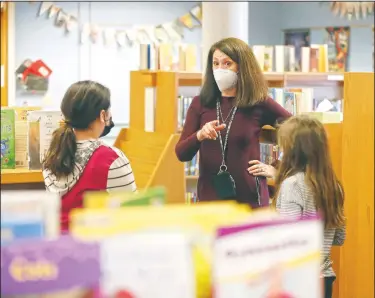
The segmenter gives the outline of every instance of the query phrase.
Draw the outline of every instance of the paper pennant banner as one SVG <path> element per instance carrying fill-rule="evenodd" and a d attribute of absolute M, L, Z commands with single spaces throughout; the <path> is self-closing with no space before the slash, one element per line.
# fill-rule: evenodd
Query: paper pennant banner
<path fill-rule="evenodd" d="M 160 25 L 155 28 L 155 36 L 157 40 L 161 43 L 167 43 L 169 41 L 169 37 L 167 32 L 163 26 L 161 25 Z"/>
<path fill-rule="evenodd" d="M 39 13 L 38 11 L 38 16 L 41 16 L 50 9 L 53 5 L 53 3 L 51 2 L 42 2 L 40 6 Z"/>
<path fill-rule="evenodd" d="M 126 32 L 124 31 L 117 31 L 115 36 L 117 44 L 121 47 L 124 47 L 126 45 L 127 41 Z"/>
<path fill-rule="evenodd" d="M 61 27 L 65 26 L 69 18 L 69 15 L 62 10 L 60 10 L 57 15 L 55 22 L 55 24 L 57 27 Z"/>
<path fill-rule="evenodd" d="M 201 5 L 199 5 L 190 10 L 191 15 L 199 22 L 200 25 L 202 22 L 202 9 Z"/>
<path fill-rule="evenodd" d="M 66 32 L 71 32 L 76 25 L 78 24 L 78 20 L 73 16 L 69 15 L 67 20 L 66 23 Z"/>
<path fill-rule="evenodd" d="M 189 13 L 191 12 L 187 13 L 179 18 L 179 20 L 186 28 L 190 29 L 190 30 L 194 28 L 194 21 L 193 16 Z"/>
<path fill-rule="evenodd" d="M 132 45 L 136 42 L 137 42 L 137 30 L 133 28 L 131 29 L 126 30 L 126 34 L 129 44 Z"/>
<path fill-rule="evenodd" d="M 90 28 L 90 35 L 89 33 L 90 38 L 93 43 L 97 43 L 99 39 L 101 31 L 101 28 L 99 26 L 95 25 L 91 25 Z"/>
<path fill-rule="evenodd" d="M 58 7 L 52 4 L 52 5 L 49 10 L 49 14 L 48 16 L 49 18 L 53 18 L 61 9 Z"/>
<path fill-rule="evenodd" d="M 147 26 L 143 28 L 143 29 L 146 33 L 147 34 L 149 39 L 153 44 L 157 45 L 159 42 L 160 41 L 156 38 L 155 33 L 155 27 L 153 26 Z"/>
<path fill-rule="evenodd" d="M 151 40 L 146 31 L 142 28 L 137 30 L 136 39 L 139 44 L 147 44 L 151 43 Z"/>
<path fill-rule="evenodd" d="M 183 36 L 183 28 L 180 24 L 178 20 L 175 20 L 177 21 L 167 23 L 162 25 L 163 27 L 166 31 L 171 41 L 178 42 L 179 42 L 182 40 Z"/>
<path fill-rule="evenodd" d="M 87 24 L 84 24 L 82 29 L 81 36 L 81 43 L 84 44 L 88 41 L 90 34 L 91 27 L 89 23 L 85 23 Z"/>
<path fill-rule="evenodd" d="M 104 31 L 104 41 L 107 46 L 113 45 L 115 43 L 116 39 L 116 30 L 112 28 L 106 28 Z"/>

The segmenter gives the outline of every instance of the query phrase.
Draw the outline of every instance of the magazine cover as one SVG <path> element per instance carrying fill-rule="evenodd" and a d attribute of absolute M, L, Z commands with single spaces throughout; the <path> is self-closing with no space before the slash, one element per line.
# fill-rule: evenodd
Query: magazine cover
<path fill-rule="evenodd" d="M 337 27 L 339 28 L 328 27 L 326 29 L 328 49 L 328 72 L 344 72 L 348 70 L 349 41 L 350 31 L 350 27 Z"/>
<path fill-rule="evenodd" d="M 55 298 L 59 297 L 80 298 L 84 298 L 93 297 L 94 290 L 97 290 L 98 285 L 101 273 L 99 260 L 100 256 L 99 244 L 79 242 L 68 236 L 64 236 L 56 240 L 28 240 L 18 241 L 6 246 L 1 246 L 1 297 L 13 298 L 20 297 L 32 297 Z"/>
<path fill-rule="evenodd" d="M 282 106 L 289 112 L 293 115 L 296 115 L 296 109 L 297 111 L 296 102 L 296 94 L 293 92 L 284 92 L 283 102 Z"/>
<path fill-rule="evenodd" d="M 320 252 L 323 236 L 323 228 L 321 222 L 316 219 L 309 219 L 297 221 L 290 221 L 275 218 L 267 220 L 262 220 L 245 225 L 219 228 L 214 244 L 213 279 L 215 298 L 269 298 L 273 297 L 294 298 L 321 298 L 320 271 Z"/>

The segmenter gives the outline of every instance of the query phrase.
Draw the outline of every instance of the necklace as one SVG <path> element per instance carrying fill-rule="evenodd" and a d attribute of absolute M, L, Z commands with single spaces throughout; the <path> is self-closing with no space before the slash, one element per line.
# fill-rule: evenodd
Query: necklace
<path fill-rule="evenodd" d="M 221 105 L 219 105 L 219 111 L 222 121 L 222 123 L 226 123 L 230 116 L 234 108 L 234 106 L 232 107 L 227 116 L 225 120 L 224 119 L 222 112 Z"/>

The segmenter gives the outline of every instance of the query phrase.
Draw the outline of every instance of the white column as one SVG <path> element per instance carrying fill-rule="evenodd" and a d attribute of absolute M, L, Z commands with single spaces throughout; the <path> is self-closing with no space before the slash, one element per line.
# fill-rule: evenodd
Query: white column
<path fill-rule="evenodd" d="M 235 37 L 241 39 L 247 43 L 249 37 L 248 31 L 249 23 L 248 19 L 249 13 L 249 7 L 248 2 L 202 2 L 202 11 L 203 15 L 202 26 L 202 48 L 203 46 L 202 61 L 203 71 L 205 71 L 207 55 L 212 44 L 224 38 L 231 37 Z"/>

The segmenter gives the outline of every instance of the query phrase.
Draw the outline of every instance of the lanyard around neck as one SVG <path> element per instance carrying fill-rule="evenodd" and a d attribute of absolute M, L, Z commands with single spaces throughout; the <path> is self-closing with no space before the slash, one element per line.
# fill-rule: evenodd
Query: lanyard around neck
<path fill-rule="evenodd" d="M 237 106 L 235 106 L 233 110 L 232 114 L 230 118 L 226 132 L 224 143 L 223 142 L 221 134 L 221 132 L 218 132 L 219 139 L 222 152 L 222 162 L 221 164 L 219 173 L 227 171 L 227 167 L 225 161 L 225 152 L 227 148 L 228 142 L 228 138 L 232 123 L 237 110 Z M 217 119 L 220 124 L 220 103 L 218 100 L 216 104 L 217 115 Z"/>

